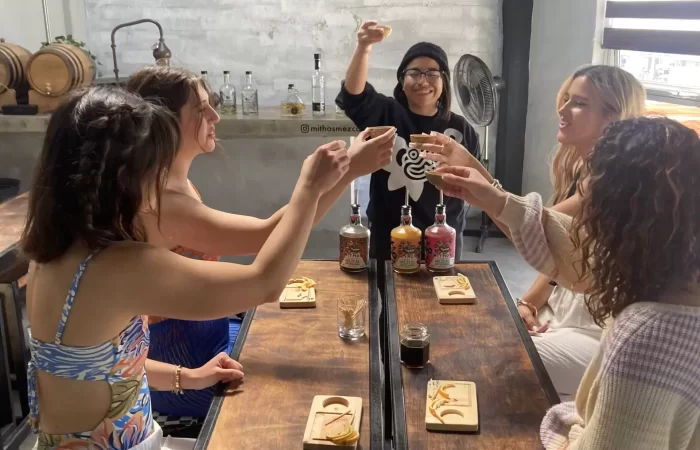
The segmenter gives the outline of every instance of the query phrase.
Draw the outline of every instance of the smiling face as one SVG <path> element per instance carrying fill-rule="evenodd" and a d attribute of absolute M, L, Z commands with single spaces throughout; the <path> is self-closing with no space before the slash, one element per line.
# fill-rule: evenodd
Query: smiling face
<path fill-rule="evenodd" d="M 182 137 L 181 150 L 190 149 L 194 149 L 197 153 L 213 151 L 216 145 L 215 126 L 221 118 L 209 102 L 209 95 L 201 84 L 197 86 L 197 92 L 190 92 L 187 102 L 181 109 L 179 114 L 182 133 Z"/>
<path fill-rule="evenodd" d="M 403 77 L 403 91 L 406 95 L 409 106 L 413 111 L 425 111 L 437 108 L 438 101 L 443 91 L 443 78 L 441 74 L 439 64 L 433 59 L 426 57 L 418 57 L 409 63 Z"/>
<path fill-rule="evenodd" d="M 561 144 L 574 146 L 581 151 L 590 151 L 601 136 L 604 130 L 611 122 L 609 115 L 606 111 L 603 101 L 587 77 L 579 76 L 573 80 L 561 98 L 559 110 L 558 110 L 560 121 L 559 125 L 558 140 Z"/>

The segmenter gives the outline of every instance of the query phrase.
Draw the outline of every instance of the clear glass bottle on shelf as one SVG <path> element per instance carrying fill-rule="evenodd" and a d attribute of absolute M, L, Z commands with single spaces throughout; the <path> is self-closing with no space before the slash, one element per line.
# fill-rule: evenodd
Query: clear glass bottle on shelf
<path fill-rule="evenodd" d="M 220 105 L 220 95 L 214 92 L 211 92 L 209 101 L 216 110 Z M 208 72 L 205 70 L 200 72 L 201 77 L 208 89 L 212 87 L 208 78 Z"/>
<path fill-rule="evenodd" d="M 225 115 L 236 115 L 236 92 L 235 87 L 231 84 L 230 77 L 230 72 L 227 70 L 223 72 L 224 76 L 224 80 L 223 85 L 219 88 L 220 104 L 220 112 Z"/>
<path fill-rule="evenodd" d="M 252 71 L 246 71 L 246 80 L 244 85 L 241 90 L 242 108 L 243 115 L 257 115 L 259 111 L 258 106 L 258 92 L 256 87 L 253 82 L 252 75 Z"/>
<path fill-rule="evenodd" d="M 321 62 L 320 61 L 321 57 L 319 53 L 315 53 L 314 56 L 314 71 L 312 75 L 312 115 L 317 116 L 325 116 L 325 78 L 320 67 Z"/>
<path fill-rule="evenodd" d="M 289 84 L 287 93 L 282 101 L 280 106 L 280 110 L 281 116 L 288 117 L 299 117 L 303 115 L 304 111 L 304 104 L 298 92 L 294 86 L 294 84 Z"/>
<path fill-rule="evenodd" d="M 436 207 L 435 220 L 434 224 L 425 230 L 426 251 L 425 260 L 427 269 L 432 272 L 445 272 L 449 271 L 454 267 L 455 259 L 456 231 L 446 223 L 446 208 L 444 204 L 438 204 Z"/>
<path fill-rule="evenodd" d="M 362 224 L 361 218 L 360 205 L 355 203 L 351 205 L 350 223 L 342 227 L 340 231 L 339 248 L 339 262 L 341 270 L 348 272 L 360 272 L 367 269 L 367 265 L 369 252 L 370 230 Z"/>

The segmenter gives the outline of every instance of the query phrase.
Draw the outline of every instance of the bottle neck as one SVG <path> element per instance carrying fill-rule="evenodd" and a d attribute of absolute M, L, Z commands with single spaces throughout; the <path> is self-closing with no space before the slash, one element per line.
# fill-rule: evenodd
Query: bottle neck
<path fill-rule="evenodd" d="M 252 74 L 246 74 L 246 84 L 248 85 L 252 85 Z"/>
<path fill-rule="evenodd" d="M 230 84 L 230 74 L 228 73 L 226 74 L 224 74 L 224 84 L 226 84 L 226 85 Z"/>
<path fill-rule="evenodd" d="M 361 217 L 362 216 L 358 214 L 354 214 L 350 216 L 350 223 L 357 226 L 362 225 Z"/>
<path fill-rule="evenodd" d="M 401 225 L 404 226 L 411 226 L 412 224 L 412 216 L 409 214 L 405 215 L 402 215 L 401 220 Z"/>
<path fill-rule="evenodd" d="M 316 59 L 314 63 L 314 66 L 316 71 L 320 71 L 321 67 L 320 66 L 320 59 Z"/>
<path fill-rule="evenodd" d="M 445 225 L 446 223 L 446 215 L 444 214 L 436 214 L 435 217 L 435 224 L 438 225 Z"/>

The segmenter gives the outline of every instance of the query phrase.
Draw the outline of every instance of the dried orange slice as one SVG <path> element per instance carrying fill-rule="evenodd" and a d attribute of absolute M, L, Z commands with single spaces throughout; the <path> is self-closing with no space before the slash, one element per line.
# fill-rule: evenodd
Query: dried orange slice
<path fill-rule="evenodd" d="M 442 397 L 446 399 L 450 399 L 450 395 L 444 390 L 451 387 L 455 387 L 456 386 L 452 383 L 446 383 L 441 385 L 438 389 L 438 394 Z"/>
<path fill-rule="evenodd" d="M 326 437 L 331 440 L 342 439 L 350 435 L 353 430 L 351 424 L 339 422 L 335 422 L 328 425 L 326 431 Z"/>
<path fill-rule="evenodd" d="M 357 431 L 353 430 L 350 435 L 341 440 L 342 439 L 333 440 L 334 443 L 341 445 L 349 445 L 353 444 L 359 440 L 359 434 Z"/>

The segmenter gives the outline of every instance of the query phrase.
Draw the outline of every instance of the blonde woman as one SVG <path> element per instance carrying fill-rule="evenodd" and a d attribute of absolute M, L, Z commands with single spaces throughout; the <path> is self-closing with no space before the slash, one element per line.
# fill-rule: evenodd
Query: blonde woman
<path fill-rule="evenodd" d="M 557 96 L 557 110 L 560 120 L 557 138 L 559 142 L 552 165 L 552 178 L 554 193 L 550 201 L 554 210 L 572 216 L 580 211 L 582 198 L 586 191 L 587 179 L 583 164 L 607 126 L 617 120 L 641 116 L 644 112 L 646 95 L 643 87 L 631 74 L 617 67 L 591 64 L 578 70 L 564 82 Z M 539 275 L 530 289 L 518 303 L 520 315 L 533 336 L 533 340 L 556 388 L 563 400 L 570 399 L 575 392 L 587 366 L 597 351 L 602 331 L 585 309 L 583 296 L 559 286 L 544 275 Z M 478 169 L 486 179 L 493 183 L 493 178 L 471 155 L 448 137 L 437 134 L 437 146 L 425 145 L 425 158 L 455 166 L 467 166 Z M 497 221 L 496 222 L 508 235 L 508 230 Z"/>

